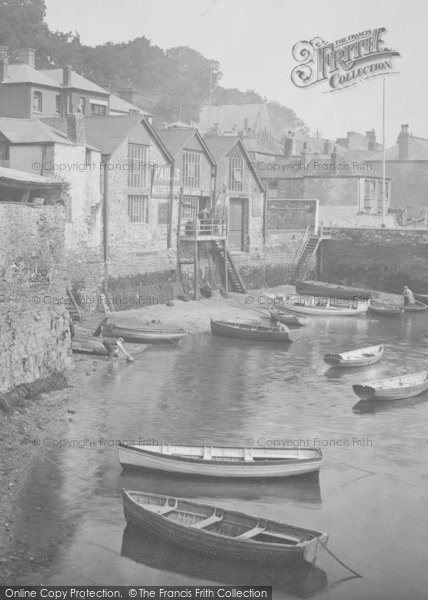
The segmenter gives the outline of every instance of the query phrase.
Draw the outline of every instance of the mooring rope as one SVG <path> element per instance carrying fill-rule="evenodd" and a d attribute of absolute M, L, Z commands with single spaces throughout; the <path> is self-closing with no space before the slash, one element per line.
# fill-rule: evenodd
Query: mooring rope
<path fill-rule="evenodd" d="M 327 547 L 319 538 L 318 540 L 319 544 L 327 551 L 327 553 L 331 555 L 337 562 L 351 573 L 356 577 L 359 578 L 363 578 L 363 576 L 357 572 L 347 565 L 342 561 L 330 550 Z"/>

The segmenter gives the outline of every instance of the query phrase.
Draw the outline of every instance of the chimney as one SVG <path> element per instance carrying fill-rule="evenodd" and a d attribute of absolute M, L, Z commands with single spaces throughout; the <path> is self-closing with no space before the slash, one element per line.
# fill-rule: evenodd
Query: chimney
<path fill-rule="evenodd" d="M 331 147 L 332 145 L 330 140 L 326 140 L 324 143 L 324 154 L 326 154 L 330 155 L 331 153 Z"/>
<path fill-rule="evenodd" d="M 7 79 L 8 71 L 8 48 L 5 46 L 0 46 L 0 83 L 1 83 Z"/>
<path fill-rule="evenodd" d="M 397 143 L 399 147 L 399 157 L 398 155 L 399 160 L 407 160 L 409 157 L 409 124 L 402 124 L 400 133 L 397 139 Z"/>
<path fill-rule="evenodd" d="M 70 113 L 67 117 L 67 135 L 68 139 L 74 143 L 75 145 L 82 146 L 86 145 L 86 139 L 85 116 L 80 113 Z"/>
<path fill-rule="evenodd" d="M 366 137 L 368 141 L 368 150 L 373 152 L 376 148 L 376 134 L 374 129 L 373 129 L 369 131 L 366 131 Z"/>
<path fill-rule="evenodd" d="M 335 146 L 332 153 L 331 154 L 331 165 L 332 165 L 334 169 L 336 169 L 338 153 L 337 155 L 337 147 Z"/>
<path fill-rule="evenodd" d="M 301 153 L 302 163 L 305 164 L 307 163 L 308 155 L 308 149 L 307 142 L 304 142 L 302 151 Z"/>
<path fill-rule="evenodd" d="M 69 65 L 65 66 L 67 67 L 63 67 L 63 85 L 67 87 L 70 86 L 71 82 L 71 77 L 72 67 Z"/>
<path fill-rule="evenodd" d="M 16 57 L 17 55 L 17 60 L 19 63 L 23 63 L 33 68 L 34 70 L 35 66 L 35 49 L 29 48 L 25 48 L 23 49 L 19 49 L 17 52 Z"/>
<path fill-rule="evenodd" d="M 284 157 L 287 159 L 292 157 L 294 153 L 294 140 L 293 133 L 292 131 L 288 131 L 288 135 L 284 137 Z"/>

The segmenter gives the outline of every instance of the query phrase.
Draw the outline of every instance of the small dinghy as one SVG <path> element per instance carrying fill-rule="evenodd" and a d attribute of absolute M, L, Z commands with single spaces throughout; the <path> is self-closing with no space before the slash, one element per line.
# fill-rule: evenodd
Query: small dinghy
<path fill-rule="evenodd" d="M 318 448 L 268 448 L 176 445 L 128 445 L 120 443 L 119 448 L 119 461 L 123 467 L 152 469 L 178 474 L 232 478 L 261 478 L 284 477 L 301 475 L 319 471 L 322 463 L 322 451 Z"/>
<path fill-rule="evenodd" d="M 420 394 L 428 390 L 428 370 L 422 372 L 374 381 L 362 384 L 357 384 L 352 386 L 355 394 L 363 400 L 397 400 L 409 398 Z"/>
<path fill-rule="evenodd" d="M 403 315 L 404 311 L 404 307 L 400 305 L 389 305 L 378 303 L 369 302 L 368 312 L 377 316 L 394 317 L 399 317 Z"/>
<path fill-rule="evenodd" d="M 415 312 L 419 313 L 424 312 L 427 310 L 428 306 L 422 302 L 420 301 L 415 301 L 417 302 L 407 305 L 401 305 L 405 312 Z"/>
<path fill-rule="evenodd" d="M 294 341 L 300 336 L 300 332 L 288 330 L 283 324 L 283 330 L 275 327 L 269 327 L 251 323 L 239 323 L 224 321 L 211 320 L 211 330 L 213 335 L 255 341 L 286 343 Z"/>
<path fill-rule="evenodd" d="M 306 325 L 311 321 L 308 318 L 289 313 L 276 307 L 271 307 L 269 310 L 272 322 L 280 322 L 288 326 L 301 327 Z"/>
<path fill-rule="evenodd" d="M 113 323 L 103 322 L 101 328 L 102 335 L 106 337 L 111 337 L 122 338 L 125 342 L 139 344 L 148 344 L 164 342 L 174 342 L 178 341 L 188 334 L 186 331 L 182 329 L 153 327 L 141 328 L 120 326 Z"/>
<path fill-rule="evenodd" d="M 101 339 L 99 338 L 88 335 L 75 335 L 71 340 L 72 352 L 77 353 L 93 355 L 102 356 L 109 356 L 106 348 L 103 344 Z M 119 354 L 116 352 L 116 356 Z"/>
<path fill-rule="evenodd" d="M 127 521 L 166 540 L 200 553 L 222 558 L 269 563 L 282 563 L 286 561 L 301 561 L 314 562 L 319 550 L 328 542 L 328 534 L 260 518 L 198 502 L 169 496 L 137 491 L 123 490 L 124 515 Z"/>
<path fill-rule="evenodd" d="M 353 367 L 360 367 L 373 364 L 381 360 L 384 353 L 384 345 L 378 345 L 341 353 L 329 353 L 325 354 L 324 359 L 326 363 L 334 367 L 340 367 L 344 368 Z"/>

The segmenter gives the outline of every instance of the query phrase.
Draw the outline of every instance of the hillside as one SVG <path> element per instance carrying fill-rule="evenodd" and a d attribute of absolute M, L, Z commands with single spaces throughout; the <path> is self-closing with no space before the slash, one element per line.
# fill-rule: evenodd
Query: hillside
<path fill-rule="evenodd" d="M 200 107 L 208 102 L 210 83 L 213 91 L 213 98 L 216 103 L 241 104 L 260 102 L 264 100 L 256 91 L 250 90 L 243 92 L 237 89 L 223 88 L 220 84 L 222 76 L 220 64 L 216 61 L 207 59 L 197 51 L 183 46 L 164 50 L 152 44 L 150 40 L 143 36 L 128 42 L 115 44 L 109 42 L 92 48 L 81 43 L 78 33 L 51 31 L 45 22 L 46 10 L 44 0 L 3 0 L 0 4 L 0 44 L 8 47 L 12 60 L 18 48 L 31 47 L 36 49 L 36 68 L 43 68 L 54 65 L 62 66 L 69 64 L 77 71 L 100 85 L 114 91 L 132 87 L 142 91 L 144 108 L 170 122 L 177 120 L 186 121 L 197 120 Z M 305 125 L 292 110 L 274 101 L 268 101 L 275 131 L 283 133 L 289 129 L 306 129 Z"/>

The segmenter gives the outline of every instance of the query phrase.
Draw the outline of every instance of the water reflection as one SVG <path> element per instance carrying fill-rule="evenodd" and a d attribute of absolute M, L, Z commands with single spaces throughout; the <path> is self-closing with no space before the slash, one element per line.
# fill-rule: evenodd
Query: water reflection
<path fill-rule="evenodd" d="M 326 572 L 318 567 L 305 563 L 290 565 L 283 565 L 277 568 L 255 564 L 249 564 L 233 561 L 223 561 L 218 559 L 205 557 L 186 549 L 166 542 L 149 533 L 128 525 L 124 531 L 121 551 L 122 555 L 134 561 L 152 568 L 178 573 L 197 578 L 228 585 L 271 585 L 274 591 L 286 591 L 298 598 L 309 598 L 325 589 L 328 582 Z"/>
<path fill-rule="evenodd" d="M 275 503 L 279 500 L 291 503 L 303 503 L 317 506 L 321 506 L 321 494 L 318 473 L 284 479 L 273 479 L 265 481 L 257 480 L 231 480 L 207 478 L 203 477 L 197 478 L 180 475 L 175 476 L 147 471 L 137 471 L 123 471 L 118 481 L 120 488 L 125 488 L 181 497 L 194 498 L 206 497 L 223 499 L 228 498 L 232 499 L 255 500 L 262 499 L 264 503 Z"/>
<path fill-rule="evenodd" d="M 397 409 L 408 409 L 428 401 L 428 392 L 414 398 L 390 401 L 388 400 L 383 400 L 369 401 L 361 400 L 352 407 L 353 412 L 357 414 L 371 414 L 385 412 Z"/>

